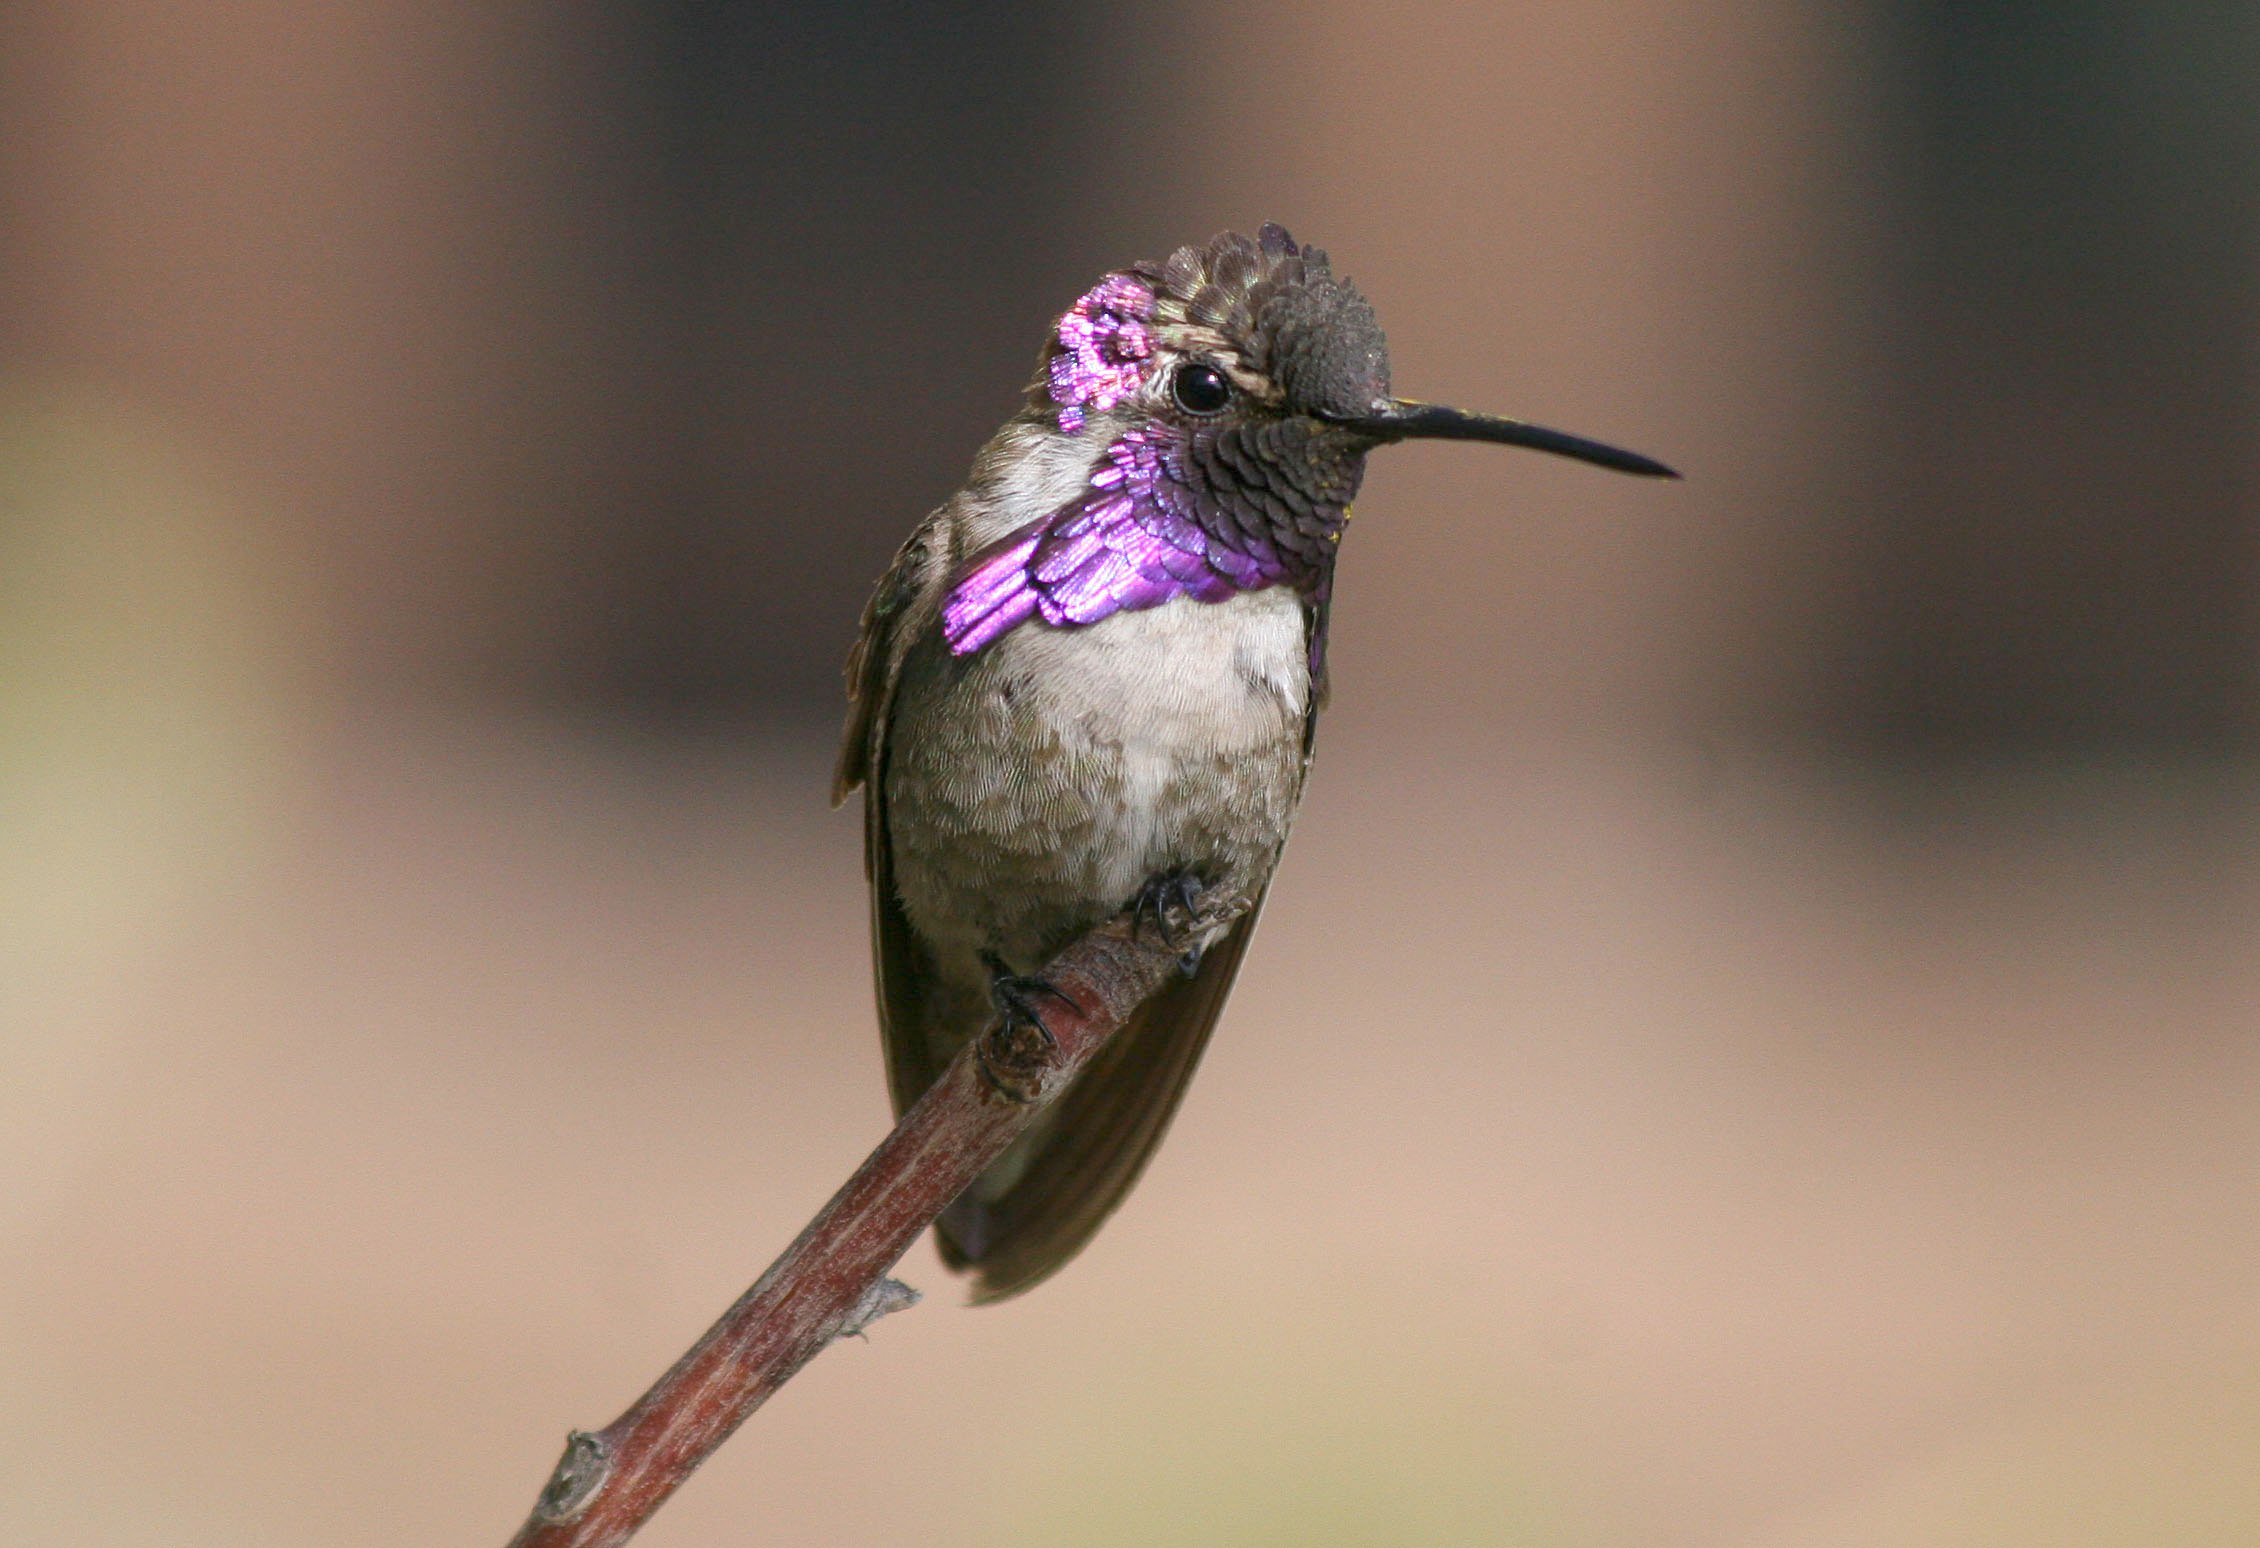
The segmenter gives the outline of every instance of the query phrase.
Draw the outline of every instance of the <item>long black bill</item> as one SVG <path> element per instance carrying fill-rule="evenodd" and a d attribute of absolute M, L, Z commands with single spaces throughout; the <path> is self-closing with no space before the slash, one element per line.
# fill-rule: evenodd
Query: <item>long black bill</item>
<path fill-rule="evenodd" d="M 1680 477 L 1675 470 L 1653 459 L 1589 439 L 1503 417 L 1465 412 L 1443 406 L 1393 398 L 1375 414 L 1339 421 L 1387 442 L 1415 439 L 1467 440 L 1521 446 L 1558 454 L 1629 474 L 1673 478 Z"/>

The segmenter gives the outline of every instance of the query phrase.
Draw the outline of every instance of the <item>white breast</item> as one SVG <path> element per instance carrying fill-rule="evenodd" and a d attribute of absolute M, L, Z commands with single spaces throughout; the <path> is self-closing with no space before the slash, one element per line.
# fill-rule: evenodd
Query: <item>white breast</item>
<path fill-rule="evenodd" d="M 1153 877 L 1184 868 L 1251 893 L 1265 881 L 1298 799 L 1309 681 L 1302 602 L 1291 590 L 1274 588 L 1208 605 L 1183 598 L 1074 629 L 1024 623 L 981 652 L 961 674 L 934 658 L 940 680 L 914 678 L 898 701 L 887 774 L 894 877 L 898 894 L 938 969 L 977 988 L 985 951 L 1032 972 L 1067 931 L 1114 913 Z"/>
<path fill-rule="evenodd" d="M 1227 827 L 1247 826 L 1251 850 L 1283 838 L 1286 809 L 1275 809 L 1300 751 L 1309 684 L 1302 603 L 1287 589 L 1275 588 L 1211 604 L 1180 598 L 1155 609 L 1121 613 L 1074 632 L 1025 626 L 1006 638 L 1007 666 L 1030 668 L 1027 683 L 1076 764 L 1112 773 L 1110 798 L 1094 803 L 1090 886 L 1097 897 L 1124 897 L 1188 852 L 1188 825 L 1213 826 L 1217 800 L 1241 812 Z"/>
<path fill-rule="evenodd" d="M 1180 758 L 1268 749 L 1285 733 L 1299 741 L 1310 686 L 1301 600 L 1288 589 L 1275 587 L 1211 604 L 1180 598 L 1150 610 L 1122 612 L 1078 630 L 1020 627 L 998 643 L 1002 666 L 1027 679 L 1055 724 L 1079 729 L 1086 738 L 1155 758 Z"/>

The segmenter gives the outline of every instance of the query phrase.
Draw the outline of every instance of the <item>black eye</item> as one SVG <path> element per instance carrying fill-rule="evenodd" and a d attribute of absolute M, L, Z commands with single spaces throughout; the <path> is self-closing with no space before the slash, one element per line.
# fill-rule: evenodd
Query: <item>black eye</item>
<path fill-rule="evenodd" d="M 1172 377 L 1172 394 L 1177 405 L 1188 413 L 1202 415 L 1216 414 L 1229 404 L 1232 392 L 1229 381 L 1216 366 L 1195 360 L 1179 366 Z"/>

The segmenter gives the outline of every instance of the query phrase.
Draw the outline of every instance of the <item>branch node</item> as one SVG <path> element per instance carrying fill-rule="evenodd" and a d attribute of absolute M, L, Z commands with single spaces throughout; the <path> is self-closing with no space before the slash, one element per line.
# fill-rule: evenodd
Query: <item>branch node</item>
<path fill-rule="evenodd" d="M 570 1520 L 585 1507 L 611 1470 L 611 1446 L 601 1434 L 577 1430 L 570 1432 L 565 1451 L 536 1503 L 535 1516 L 544 1523 L 562 1523 Z"/>
<path fill-rule="evenodd" d="M 1059 1062 L 1058 1045 L 1043 1026 L 1031 1018 L 1006 1017 L 978 1039 L 980 1069 L 990 1089 L 1007 1101 L 1020 1105 L 1034 1104 L 1044 1096 L 1044 1082 Z"/>

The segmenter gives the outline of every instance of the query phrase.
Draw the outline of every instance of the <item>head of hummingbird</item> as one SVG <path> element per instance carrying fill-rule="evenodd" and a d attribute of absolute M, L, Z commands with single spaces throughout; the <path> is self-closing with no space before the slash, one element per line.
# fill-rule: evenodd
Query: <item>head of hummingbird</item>
<path fill-rule="evenodd" d="M 1631 473 L 1674 477 L 1666 466 L 1631 452 L 1513 420 L 1392 397 L 1386 341 L 1365 297 L 1333 273 L 1326 255 L 1267 223 L 1254 240 L 1234 232 L 1104 277 L 1057 320 L 1024 413 L 1048 433 L 1090 445 L 1088 486 L 1074 500 L 1002 537 L 966 561 L 944 604 L 944 632 L 953 653 L 971 655 L 1029 618 L 1068 628 L 1183 597 L 1208 603 L 1271 586 L 1289 585 L 1321 605 L 1367 454 L 1378 446 L 1419 438 L 1476 440 L 1533 447 Z"/>

